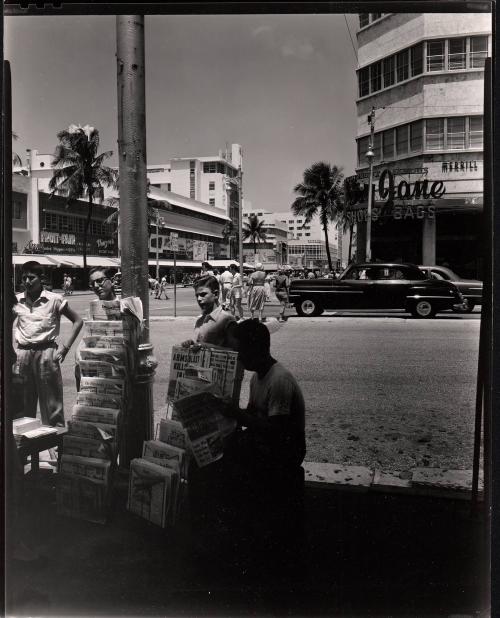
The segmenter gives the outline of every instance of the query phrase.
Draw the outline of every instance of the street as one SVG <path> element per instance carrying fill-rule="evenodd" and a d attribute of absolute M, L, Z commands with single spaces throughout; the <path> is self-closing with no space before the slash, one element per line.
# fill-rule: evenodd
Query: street
<path fill-rule="evenodd" d="M 326 314 L 316 318 L 297 318 L 292 308 L 290 319 L 282 326 L 270 317 L 273 354 L 295 374 L 304 392 L 307 408 L 307 460 L 373 467 L 402 472 L 416 466 L 467 469 L 472 467 L 473 431 L 480 312 L 465 316 L 446 312 L 431 320 L 418 320 L 396 313 L 353 315 Z M 198 312 L 190 289 L 180 288 L 178 310 L 182 317 L 172 318 L 164 313 L 172 314 L 172 289 L 167 301 L 151 300 L 152 310 L 157 306 L 160 318 L 151 310 L 151 338 L 159 364 L 154 385 L 155 423 L 164 413 L 171 347 L 192 336 L 193 318 Z M 66 417 L 70 417 L 76 395 L 73 374 L 73 357 L 71 352 L 63 366 L 63 374 Z M 72 307 L 83 313 L 91 296 L 74 296 L 69 299 Z M 244 406 L 248 395 L 248 374 L 243 384 L 241 401 Z M 268 316 L 277 315 L 277 306 L 265 307 Z M 65 320 L 62 325 L 63 335 L 70 326 Z"/>

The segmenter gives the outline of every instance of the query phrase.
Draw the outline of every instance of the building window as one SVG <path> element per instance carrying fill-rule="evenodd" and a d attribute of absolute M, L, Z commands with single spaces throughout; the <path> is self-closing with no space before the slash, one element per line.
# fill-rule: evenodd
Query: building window
<path fill-rule="evenodd" d="M 423 146 L 423 121 L 419 120 L 410 124 L 410 151 L 421 151 Z"/>
<path fill-rule="evenodd" d="M 217 169 L 217 165 L 216 162 L 207 162 L 209 163 L 204 163 L 203 168 L 203 172 L 206 173 L 216 173 Z"/>
<path fill-rule="evenodd" d="M 302 238 L 302 233 L 298 233 L 297 236 L 297 238 Z"/>
<path fill-rule="evenodd" d="M 360 28 L 362 28 L 368 25 L 369 23 L 369 14 L 359 14 L 359 18 Z"/>
<path fill-rule="evenodd" d="M 380 62 L 376 62 L 370 66 L 370 76 L 371 92 L 375 92 L 381 89 L 381 85 L 382 63 Z"/>
<path fill-rule="evenodd" d="M 297 219 L 297 224 L 302 224 L 302 219 Z"/>
<path fill-rule="evenodd" d="M 473 149 L 483 149 L 483 116 L 473 116 L 469 118 L 469 147 Z"/>
<path fill-rule="evenodd" d="M 288 223 L 290 224 L 294 224 L 294 220 L 289 220 Z"/>
<path fill-rule="evenodd" d="M 310 237 L 310 233 L 305 233 L 306 238 L 307 237 Z"/>
<path fill-rule="evenodd" d="M 190 160 L 190 198 L 195 199 L 195 160 Z"/>
<path fill-rule="evenodd" d="M 209 191 L 214 191 L 215 189 L 215 182 L 209 182 Z"/>
<path fill-rule="evenodd" d="M 453 70 L 466 69 L 466 38 L 455 38 L 449 40 L 448 45 L 448 69 Z"/>
<path fill-rule="evenodd" d="M 382 148 L 383 154 L 383 161 L 391 161 L 394 157 L 394 130 L 390 129 L 383 132 L 382 136 L 383 138 Z"/>
<path fill-rule="evenodd" d="M 396 128 L 396 151 L 398 156 L 403 155 L 408 153 L 408 125 L 404 125 Z"/>
<path fill-rule="evenodd" d="M 410 48 L 411 77 L 419 75 L 423 73 L 423 43 L 420 43 Z"/>
<path fill-rule="evenodd" d="M 432 119 L 426 119 L 426 150 L 439 150 L 444 149 L 444 118 L 436 118 Z"/>
<path fill-rule="evenodd" d="M 427 72 L 438 71 L 443 71 L 445 68 L 445 40 L 437 40 L 433 41 L 427 41 Z"/>
<path fill-rule="evenodd" d="M 372 13 L 371 16 L 371 20 L 372 22 L 382 17 L 383 14 L 381 13 Z"/>
<path fill-rule="evenodd" d="M 170 193 L 171 189 L 171 183 L 167 183 L 167 191 L 169 191 Z"/>
<path fill-rule="evenodd" d="M 209 205 L 211 206 L 215 206 L 215 198 L 209 198 Z"/>
<path fill-rule="evenodd" d="M 394 84 L 395 78 L 394 74 L 395 70 L 395 56 L 391 56 L 388 58 L 384 59 L 383 64 L 383 82 L 384 88 L 388 87 Z"/>
<path fill-rule="evenodd" d="M 360 69 L 358 76 L 359 76 L 359 96 L 361 97 L 365 96 L 369 94 L 369 66 L 364 68 Z"/>
<path fill-rule="evenodd" d="M 474 36 L 470 38 L 470 49 L 469 64 L 471 68 L 479 68 L 484 67 L 486 58 L 488 53 L 488 36 Z"/>
<path fill-rule="evenodd" d="M 465 117 L 452 117 L 447 119 L 447 149 L 460 150 L 465 149 Z"/>
<path fill-rule="evenodd" d="M 399 82 L 408 79 L 409 75 L 408 70 L 409 69 L 408 64 L 408 50 L 404 50 L 396 55 L 397 75 L 397 81 Z"/>

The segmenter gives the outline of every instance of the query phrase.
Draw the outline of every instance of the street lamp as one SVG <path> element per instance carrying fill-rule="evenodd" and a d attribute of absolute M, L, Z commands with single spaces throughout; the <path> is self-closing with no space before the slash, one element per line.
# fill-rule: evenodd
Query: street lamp
<path fill-rule="evenodd" d="M 372 143 L 369 143 L 369 148 L 365 156 L 369 164 L 369 177 L 368 200 L 367 210 L 366 233 L 366 261 L 369 262 L 371 261 L 371 232 L 372 210 L 372 193 L 373 171 L 373 162 L 375 155 L 372 148 L 373 148 Z"/>

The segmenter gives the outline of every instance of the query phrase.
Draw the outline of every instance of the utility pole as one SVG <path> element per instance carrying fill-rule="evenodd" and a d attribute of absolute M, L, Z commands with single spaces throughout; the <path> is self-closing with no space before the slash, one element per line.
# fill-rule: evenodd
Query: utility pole
<path fill-rule="evenodd" d="M 153 348 L 149 341 L 148 238 L 147 211 L 146 140 L 145 70 L 145 50 L 144 15 L 120 15 L 116 17 L 117 59 L 118 141 L 120 213 L 121 218 L 120 235 L 122 251 L 122 282 L 123 296 L 139 296 L 142 302 L 144 325 L 138 351 L 136 376 L 131 388 L 132 400 L 123 421 L 123 435 L 120 466 L 128 467 L 131 459 L 141 455 L 143 441 L 153 437 L 153 407 L 152 386 L 157 362 L 153 355 Z"/>
<path fill-rule="evenodd" d="M 367 210 L 366 233 L 366 261 L 371 262 L 371 232 L 372 214 L 373 170 L 374 150 L 373 152 L 374 142 L 375 114 L 375 109 L 373 106 L 368 118 L 368 122 L 370 126 L 370 139 L 368 151 L 366 157 L 369 163 L 369 182 L 368 199 Z"/>
<path fill-rule="evenodd" d="M 239 254 L 239 260 L 241 281 L 243 285 L 243 261 L 244 263 L 243 254 L 243 235 L 242 224 L 243 218 L 242 214 L 243 200 L 242 182 L 243 174 L 241 165 L 241 161 L 240 163 L 238 171 L 238 199 L 239 203 L 238 212 L 238 232 Z"/>
<path fill-rule="evenodd" d="M 155 210 L 156 216 L 156 280 L 159 281 L 159 210 L 157 209 Z"/>

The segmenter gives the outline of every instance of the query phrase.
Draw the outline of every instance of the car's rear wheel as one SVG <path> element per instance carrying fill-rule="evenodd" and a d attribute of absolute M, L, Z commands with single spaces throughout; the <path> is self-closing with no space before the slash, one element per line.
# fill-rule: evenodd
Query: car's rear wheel
<path fill-rule="evenodd" d="M 426 300 L 421 300 L 416 302 L 410 307 L 410 311 L 413 317 L 420 318 L 430 318 L 434 317 L 436 313 L 436 309 L 430 301 Z"/>
<path fill-rule="evenodd" d="M 475 303 L 470 301 L 466 299 L 462 308 L 453 308 L 453 311 L 460 313 L 470 313 L 474 310 L 475 306 Z"/>
<path fill-rule="evenodd" d="M 298 302 L 295 306 L 297 312 L 299 316 L 304 317 L 309 317 L 318 316 L 323 313 L 323 309 L 320 304 L 316 301 L 310 298 L 306 298 Z"/>

